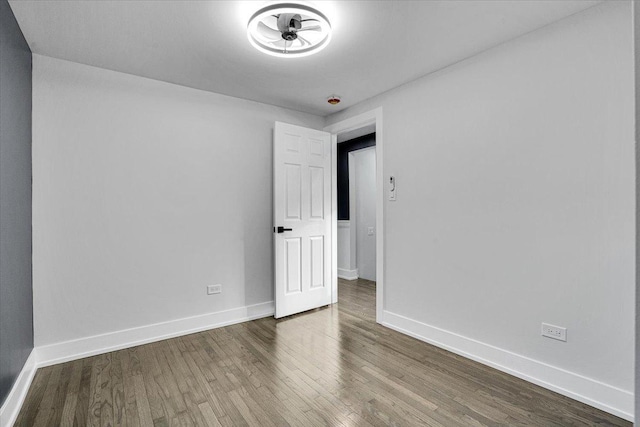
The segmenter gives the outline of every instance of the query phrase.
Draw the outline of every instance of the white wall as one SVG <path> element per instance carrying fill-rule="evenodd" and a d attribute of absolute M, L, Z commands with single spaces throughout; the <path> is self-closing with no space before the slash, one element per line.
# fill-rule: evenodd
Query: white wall
<path fill-rule="evenodd" d="M 354 170 L 354 176 L 355 180 L 352 200 L 355 199 L 356 227 L 356 262 L 359 278 L 376 281 L 376 232 L 375 228 L 376 220 L 376 168 L 375 147 L 350 152 L 353 160 L 349 162 L 349 168 Z M 367 230 L 373 226 L 374 233 L 370 236 Z"/>
<path fill-rule="evenodd" d="M 33 86 L 33 242 L 35 342 L 39 346 L 272 301 L 272 128 L 275 120 L 321 129 L 324 121 L 320 117 L 115 72 L 35 55 Z M 223 283 L 223 294 L 206 296 L 205 285 Z"/>
<path fill-rule="evenodd" d="M 327 125 L 382 106 L 384 127 L 384 175 L 397 177 L 398 201 L 385 203 L 385 323 L 628 418 L 632 415 L 634 323 L 634 116 L 631 2 L 607 2 L 384 94 L 328 118 Z M 541 321 L 568 327 L 567 343 L 540 337 Z"/>

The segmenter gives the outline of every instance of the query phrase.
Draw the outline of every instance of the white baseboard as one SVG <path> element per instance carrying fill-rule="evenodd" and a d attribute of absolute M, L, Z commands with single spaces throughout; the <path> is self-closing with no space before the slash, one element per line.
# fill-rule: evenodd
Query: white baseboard
<path fill-rule="evenodd" d="M 338 268 L 337 271 L 338 278 L 341 278 L 347 280 L 354 280 L 358 279 L 358 269 L 350 270 Z"/>
<path fill-rule="evenodd" d="M 569 371 L 466 337 L 393 313 L 384 311 L 382 325 L 462 356 L 476 361 L 579 401 L 633 422 L 634 400 L 633 393 Z"/>
<path fill-rule="evenodd" d="M 33 379 L 37 370 L 37 363 L 36 348 L 32 350 L 6 399 L 0 410 L 0 426 L 12 426 L 15 422 Z"/>
<path fill-rule="evenodd" d="M 185 318 L 139 327 L 48 345 L 37 347 L 38 361 L 38 367 L 43 367 L 104 353 L 175 337 L 270 316 L 274 315 L 274 302 L 268 302 L 212 313 Z"/>

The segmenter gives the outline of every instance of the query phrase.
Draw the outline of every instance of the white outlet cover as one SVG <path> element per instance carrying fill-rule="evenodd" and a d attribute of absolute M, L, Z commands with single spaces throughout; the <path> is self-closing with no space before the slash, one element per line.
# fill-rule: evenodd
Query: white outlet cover
<path fill-rule="evenodd" d="M 221 284 L 217 284 L 215 285 L 208 285 L 207 288 L 207 293 L 208 295 L 221 293 L 222 289 L 222 285 Z"/>
<path fill-rule="evenodd" d="M 542 323 L 542 328 L 541 332 L 542 336 L 554 339 L 565 342 L 567 341 L 567 328 L 544 323 Z"/>

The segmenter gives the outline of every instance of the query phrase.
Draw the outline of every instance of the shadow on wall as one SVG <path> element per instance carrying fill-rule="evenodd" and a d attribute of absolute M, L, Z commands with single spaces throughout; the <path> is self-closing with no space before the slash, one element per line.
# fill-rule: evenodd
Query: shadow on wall
<path fill-rule="evenodd" d="M 31 157 L 32 55 L 7 1 L 0 0 L 0 94 L 0 112 L 0 188 L 0 401 L 0 405 L 4 404 L 33 347 L 32 246 L 31 221 L 32 217 Z"/>

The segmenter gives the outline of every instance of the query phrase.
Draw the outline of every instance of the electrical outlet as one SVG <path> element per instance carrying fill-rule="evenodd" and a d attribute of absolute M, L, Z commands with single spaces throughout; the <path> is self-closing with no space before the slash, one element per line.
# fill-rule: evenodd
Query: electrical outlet
<path fill-rule="evenodd" d="M 544 323 L 542 323 L 542 336 L 566 342 L 567 341 L 566 328 L 552 325 Z"/>
<path fill-rule="evenodd" d="M 209 295 L 213 294 L 217 294 L 221 293 L 222 289 L 222 285 L 220 284 L 216 284 L 214 285 L 208 285 L 207 288 L 207 294 Z"/>
<path fill-rule="evenodd" d="M 373 236 L 374 234 L 374 227 L 368 227 L 367 229 L 367 233 L 369 236 Z"/>

